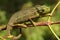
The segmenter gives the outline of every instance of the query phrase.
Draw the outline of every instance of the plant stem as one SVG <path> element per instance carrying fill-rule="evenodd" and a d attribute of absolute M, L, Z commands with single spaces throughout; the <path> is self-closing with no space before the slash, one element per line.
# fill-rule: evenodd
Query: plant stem
<path fill-rule="evenodd" d="M 51 16 L 53 14 L 55 10 L 58 6 L 60 4 L 60 0 L 53 9 L 51 13 Z"/>

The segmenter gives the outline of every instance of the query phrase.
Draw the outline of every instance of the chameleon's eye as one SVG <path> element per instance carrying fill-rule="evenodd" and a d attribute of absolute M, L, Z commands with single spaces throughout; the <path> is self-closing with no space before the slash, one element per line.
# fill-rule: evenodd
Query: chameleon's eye
<path fill-rule="evenodd" d="M 41 11 L 44 12 L 44 10 Z"/>
<path fill-rule="evenodd" d="M 41 13 L 45 11 L 44 10 L 40 10 Z"/>

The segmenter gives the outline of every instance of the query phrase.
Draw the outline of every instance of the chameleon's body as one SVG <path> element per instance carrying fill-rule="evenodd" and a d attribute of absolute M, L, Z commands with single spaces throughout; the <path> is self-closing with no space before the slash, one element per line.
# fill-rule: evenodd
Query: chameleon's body
<path fill-rule="evenodd" d="M 14 14 L 13 15 L 10 19 L 7 26 L 11 25 L 11 27 L 14 23 L 23 22 L 29 20 L 29 19 L 38 17 L 40 15 L 36 12 L 38 11 L 34 8 L 29 8 L 31 9 L 24 10 L 17 12 Z"/>
<path fill-rule="evenodd" d="M 8 35 L 10 35 L 10 31 L 12 27 L 13 24 L 14 26 L 14 23 L 22 22 L 33 19 L 34 18 L 41 16 L 40 15 L 38 11 L 40 10 L 41 12 L 42 8 L 41 6 L 35 6 L 37 7 L 33 7 L 25 10 L 20 10 L 22 11 L 17 12 L 14 14 L 13 14 L 8 23 L 7 26 Z M 21 26 L 23 26 L 22 24 Z M 40 8 L 40 9 L 39 10 L 39 8 Z M 48 12 L 49 12 L 49 11 L 48 10 Z"/>

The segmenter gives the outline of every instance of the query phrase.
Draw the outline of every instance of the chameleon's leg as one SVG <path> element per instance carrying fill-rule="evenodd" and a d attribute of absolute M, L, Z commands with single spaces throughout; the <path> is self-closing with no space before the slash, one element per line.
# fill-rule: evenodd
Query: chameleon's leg
<path fill-rule="evenodd" d="M 34 27 L 35 26 L 36 28 L 36 26 L 35 22 L 31 19 L 30 20 Z"/>
<path fill-rule="evenodd" d="M 19 26 L 19 28 L 23 28 L 24 26 L 24 28 L 28 27 L 24 24 L 16 24 L 13 26 Z"/>

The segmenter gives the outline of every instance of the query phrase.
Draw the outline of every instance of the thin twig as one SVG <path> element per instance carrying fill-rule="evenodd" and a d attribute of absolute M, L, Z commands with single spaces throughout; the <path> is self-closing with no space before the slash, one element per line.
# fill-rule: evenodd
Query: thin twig
<path fill-rule="evenodd" d="M 60 3 L 60 0 L 53 9 L 51 13 L 52 16 L 54 12 Z"/>

